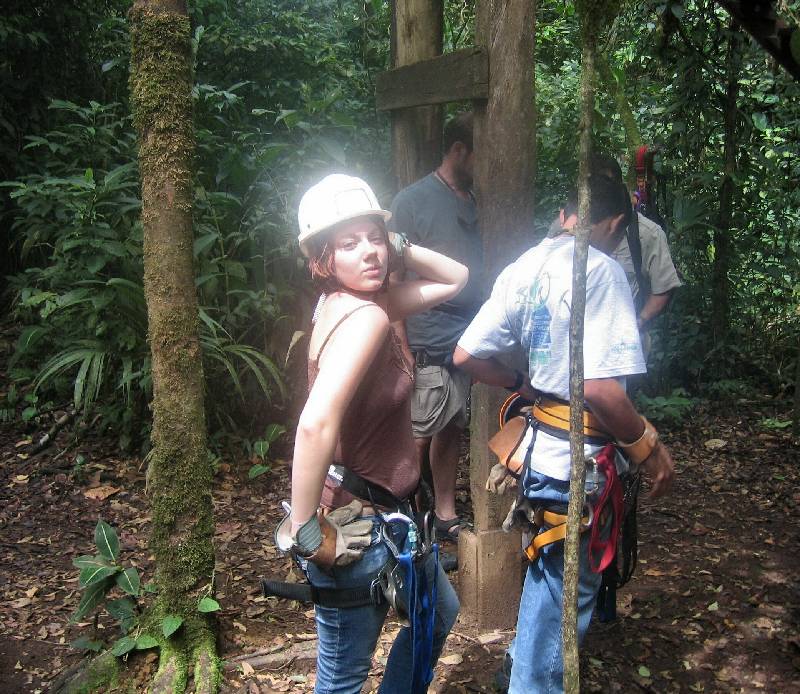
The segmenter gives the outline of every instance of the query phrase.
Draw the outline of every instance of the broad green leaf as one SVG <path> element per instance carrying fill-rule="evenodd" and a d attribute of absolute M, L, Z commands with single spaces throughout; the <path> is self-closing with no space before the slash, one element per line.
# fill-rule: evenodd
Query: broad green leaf
<path fill-rule="evenodd" d="M 267 426 L 265 433 L 265 439 L 271 443 L 277 440 L 282 434 L 286 432 L 286 428 L 282 425 L 273 423 Z"/>
<path fill-rule="evenodd" d="M 120 621 L 132 617 L 135 613 L 135 605 L 133 601 L 128 598 L 120 598 L 109 602 L 106 606 L 106 609 L 111 616 Z"/>
<path fill-rule="evenodd" d="M 220 607 L 219 603 L 215 600 L 209 597 L 203 597 L 199 602 L 197 610 L 202 613 L 206 613 L 218 611 Z"/>
<path fill-rule="evenodd" d="M 212 246 L 219 238 L 219 234 L 215 231 L 199 237 L 194 241 L 193 252 L 194 256 L 197 257 Z"/>
<path fill-rule="evenodd" d="M 102 581 L 93 584 L 85 589 L 78 607 L 76 611 L 69 620 L 73 623 L 78 621 L 98 606 L 103 600 L 106 594 L 113 584 L 113 577 L 108 577 Z"/>
<path fill-rule="evenodd" d="M 764 113 L 758 112 L 754 112 L 751 117 L 753 122 L 754 127 L 758 130 L 764 132 L 768 127 L 768 121 L 767 117 Z"/>
<path fill-rule="evenodd" d="M 98 555 L 90 556 L 92 555 L 82 555 L 73 560 L 72 565 L 80 569 L 84 569 L 88 567 L 92 567 L 109 566 L 108 562 L 102 556 Z"/>
<path fill-rule="evenodd" d="M 638 668 L 638 673 L 641 677 L 646 678 L 650 678 L 651 676 L 651 672 L 646 666 L 642 665 Z"/>
<path fill-rule="evenodd" d="M 103 642 L 96 640 L 91 640 L 89 637 L 83 636 L 69 643 L 69 645 L 73 648 L 80 650 L 87 650 L 95 652 L 99 652 L 103 646 Z"/>
<path fill-rule="evenodd" d="M 119 540 L 113 528 L 102 520 L 99 520 L 95 529 L 95 543 L 100 554 L 108 560 L 116 560 L 119 553 Z"/>
<path fill-rule="evenodd" d="M 136 647 L 136 640 L 131 636 L 122 636 L 115 644 L 111 650 L 112 654 L 118 657 L 124 655 L 132 650 Z"/>
<path fill-rule="evenodd" d="M 170 636 L 183 624 L 183 619 L 181 616 L 169 615 L 162 620 L 162 632 L 166 638 Z"/>
<path fill-rule="evenodd" d="M 87 587 L 110 576 L 112 576 L 120 571 L 119 567 L 105 565 L 107 566 L 88 566 L 82 569 L 79 576 L 79 585 L 82 587 Z"/>
<path fill-rule="evenodd" d="M 136 639 L 135 646 L 136 650 L 143 650 L 153 648 L 159 646 L 159 642 L 153 637 L 147 634 L 142 634 Z"/>
<path fill-rule="evenodd" d="M 254 443 L 253 448 L 253 452 L 260 458 L 264 459 L 269 451 L 270 445 L 269 441 L 263 440 L 259 440 Z"/>
<path fill-rule="evenodd" d="M 135 567 L 130 567 L 117 576 L 116 582 L 119 587 L 127 593 L 134 596 L 138 596 L 140 592 L 140 578 Z"/>
<path fill-rule="evenodd" d="M 254 479 L 267 472 L 271 469 L 270 466 L 261 464 L 254 464 L 248 472 L 248 479 Z"/>

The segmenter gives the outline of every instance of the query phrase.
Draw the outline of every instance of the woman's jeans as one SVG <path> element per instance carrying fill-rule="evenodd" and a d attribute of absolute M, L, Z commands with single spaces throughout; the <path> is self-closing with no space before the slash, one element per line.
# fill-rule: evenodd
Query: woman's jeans
<path fill-rule="evenodd" d="M 528 565 L 518 616 L 516 636 L 509 649 L 513 662 L 508 694 L 560 694 L 563 690 L 562 632 L 561 628 L 563 580 L 564 542 L 556 542 L 543 548 L 537 561 Z M 578 636 L 580 644 L 587 631 L 601 583 L 602 575 L 590 571 L 588 557 L 589 532 L 581 534 L 580 552 L 581 556 L 578 595 Z M 524 486 L 526 497 L 543 505 L 567 505 L 569 482 L 557 480 L 528 469 Z"/>
<path fill-rule="evenodd" d="M 385 602 L 378 606 L 370 605 L 354 608 L 330 608 L 317 605 L 315 609 L 318 638 L 317 670 L 315 692 L 319 694 L 359 694 L 370 670 L 372 658 L 389 607 Z M 309 562 L 306 573 L 314 586 L 329 588 L 349 588 L 369 586 L 390 555 L 385 543 L 379 540 L 376 521 L 372 544 L 361 559 L 347 566 L 334 567 L 328 574 Z M 383 694 L 409 694 L 411 687 L 412 654 L 410 628 L 403 627 L 396 638 L 390 652 L 379 691 Z M 434 630 L 433 663 L 438 659 L 446 638 L 456 619 L 459 608 L 458 597 L 440 566 L 436 577 L 437 597 Z M 424 562 L 429 584 L 434 580 L 434 559 L 431 553 Z"/>

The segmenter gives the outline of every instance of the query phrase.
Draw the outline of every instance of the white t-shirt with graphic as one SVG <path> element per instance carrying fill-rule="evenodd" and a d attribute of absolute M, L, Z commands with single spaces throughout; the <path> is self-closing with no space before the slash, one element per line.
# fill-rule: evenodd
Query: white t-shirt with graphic
<path fill-rule="evenodd" d="M 567 400 L 569 396 L 569 334 L 574 236 L 563 236 L 544 240 L 502 271 L 489 298 L 457 343 L 461 348 L 476 358 L 487 358 L 510 350 L 520 344 L 528 356 L 530 382 L 536 390 Z M 586 379 L 618 378 L 624 386 L 624 377 L 646 372 L 630 289 L 620 264 L 590 246 L 587 267 L 587 287 L 584 338 L 584 375 Z M 532 469 L 556 479 L 569 480 L 570 459 L 568 442 L 539 431 L 532 457 Z M 586 446 L 587 456 L 595 453 L 599 447 Z"/>

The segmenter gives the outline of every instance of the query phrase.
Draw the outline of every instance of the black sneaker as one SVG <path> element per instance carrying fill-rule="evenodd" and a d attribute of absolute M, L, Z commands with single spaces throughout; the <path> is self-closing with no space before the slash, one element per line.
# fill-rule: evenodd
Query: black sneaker
<path fill-rule="evenodd" d="M 506 653 L 503 662 L 501 669 L 494 674 L 493 683 L 493 690 L 502 694 L 507 694 L 510 684 L 510 678 L 513 661 L 509 653 Z"/>

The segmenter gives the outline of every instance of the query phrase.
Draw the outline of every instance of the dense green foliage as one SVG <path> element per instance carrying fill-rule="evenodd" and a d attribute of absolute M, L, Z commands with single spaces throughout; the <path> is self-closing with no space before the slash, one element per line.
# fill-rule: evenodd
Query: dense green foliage
<path fill-rule="evenodd" d="M 281 419 L 286 378 L 282 366 L 293 335 L 307 326 L 313 294 L 294 248 L 296 201 L 309 182 L 333 170 L 347 170 L 368 178 L 387 205 L 392 194 L 388 118 L 374 109 L 374 79 L 388 65 L 389 3 L 340 0 L 199 0 L 190 3 L 194 29 L 197 153 L 195 187 L 195 252 L 211 430 L 254 440 L 267 422 Z M 800 332 L 798 266 L 800 87 L 742 32 L 730 30 L 730 18 L 711 0 L 625 2 L 607 45 L 599 46 L 612 76 L 598 90 L 594 137 L 603 148 L 623 155 L 627 137 L 613 92 L 624 94 L 644 143 L 660 145 L 659 206 L 684 283 L 667 315 L 655 326 L 651 396 L 681 388 L 730 397 L 753 384 L 777 394 L 792 388 Z M 12 3 L 0 21 L 0 163 L 2 224 L 10 244 L 4 267 L 13 317 L 22 327 L 11 375 L 32 403 L 73 401 L 79 411 L 99 410 L 126 444 L 141 440 L 150 395 L 135 143 L 127 99 L 128 41 L 125 15 L 129 1 L 61 2 Z M 537 217 L 532 222 L 532 241 L 542 236 L 576 174 L 579 35 L 574 2 L 541 0 L 537 28 Z M 728 328 L 724 335 L 712 333 L 712 287 L 723 170 L 726 62 L 732 50 L 740 61 L 736 115 L 733 217 L 729 233 Z M 445 50 L 471 44 L 474 2 L 446 2 Z M 800 2 L 781 3 L 796 16 Z"/>

